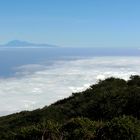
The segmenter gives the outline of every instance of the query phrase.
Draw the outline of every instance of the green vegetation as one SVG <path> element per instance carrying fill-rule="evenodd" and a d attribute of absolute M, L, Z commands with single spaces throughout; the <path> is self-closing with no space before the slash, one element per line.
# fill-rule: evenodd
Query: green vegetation
<path fill-rule="evenodd" d="M 42 109 L 31 111 L 25 111 L 7 116 L 0 117 L 0 140 L 140 140 L 140 76 L 131 76 L 130 80 L 126 81 L 122 79 L 112 77 L 105 80 L 101 81 L 97 84 L 93 85 L 85 91 L 77 93 L 73 93 L 70 97 L 59 101 L 47 107 L 47 106 Z"/>

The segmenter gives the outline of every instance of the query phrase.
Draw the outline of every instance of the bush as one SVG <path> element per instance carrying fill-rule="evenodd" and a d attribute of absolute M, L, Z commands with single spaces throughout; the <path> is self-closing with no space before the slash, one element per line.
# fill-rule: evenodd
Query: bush
<path fill-rule="evenodd" d="M 99 129 L 97 134 L 96 135 L 96 140 L 140 140 L 140 122 L 138 120 L 133 117 L 127 116 L 122 116 L 124 117 L 120 117 L 112 119 L 109 123 L 108 121 L 103 128 Z"/>
<path fill-rule="evenodd" d="M 53 122 L 54 121 L 48 121 L 44 122 L 38 125 L 34 126 L 24 127 L 19 130 L 17 136 L 16 134 L 14 139 L 17 140 L 43 140 L 41 139 L 45 140 L 49 140 L 47 139 L 54 140 L 58 140 L 62 137 L 61 136 L 59 132 L 59 126 L 58 124 Z"/>
<path fill-rule="evenodd" d="M 63 138 L 67 140 L 93 140 L 95 137 L 96 132 L 97 128 L 101 127 L 99 126 L 102 125 L 102 122 L 98 123 L 100 122 L 94 122 L 86 118 L 75 118 L 73 119 L 72 119 L 62 126 L 61 131 L 63 134 Z"/>

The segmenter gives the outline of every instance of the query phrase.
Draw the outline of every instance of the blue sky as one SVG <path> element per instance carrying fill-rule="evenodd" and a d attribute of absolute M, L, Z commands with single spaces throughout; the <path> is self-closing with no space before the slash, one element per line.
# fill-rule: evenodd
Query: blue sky
<path fill-rule="evenodd" d="M 0 42 L 4 43 L 10 40 L 16 39 L 32 41 L 33 42 L 46 43 L 59 45 L 65 47 L 140 47 L 140 7 L 140 0 L 0 0 Z"/>

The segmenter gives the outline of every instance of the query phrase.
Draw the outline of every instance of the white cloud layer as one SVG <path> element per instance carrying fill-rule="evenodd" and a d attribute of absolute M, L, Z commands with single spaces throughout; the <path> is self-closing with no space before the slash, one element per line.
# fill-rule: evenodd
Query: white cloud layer
<path fill-rule="evenodd" d="M 104 79 L 107 77 L 113 76 L 123 78 L 127 80 L 130 75 L 136 74 L 140 74 L 140 57 L 97 57 L 93 58 L 82 59 L 69 61 L 58 61 L 52 65 L 48 67 L 45 65 L 38 65 L 40 64 L 32 65 L 28 65 L 22 66 L 17 68 L 17 76 L 10 78 L 0 79 L 0 115 L 4 115 L 15 112 L 25 110 L 31 110 L 45 106 L 50 104 L 60 99 L 70 96 L 72 92 L 75 92 L 84 90 L 96 82 L 100 79 Z"/>

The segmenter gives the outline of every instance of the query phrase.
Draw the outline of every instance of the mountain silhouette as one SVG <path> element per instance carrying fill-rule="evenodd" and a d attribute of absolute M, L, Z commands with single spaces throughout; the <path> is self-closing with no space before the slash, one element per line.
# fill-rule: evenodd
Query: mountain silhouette
<path fill-rule="evenodd" d="M 15 40 L 11 40 L 13 41 L 9 41 L 8 43 L 0 45 L 2 47 L 56 47 L 56 45 L 47 44 L 43 43 L 32 43 L 27 41 Z"/>

